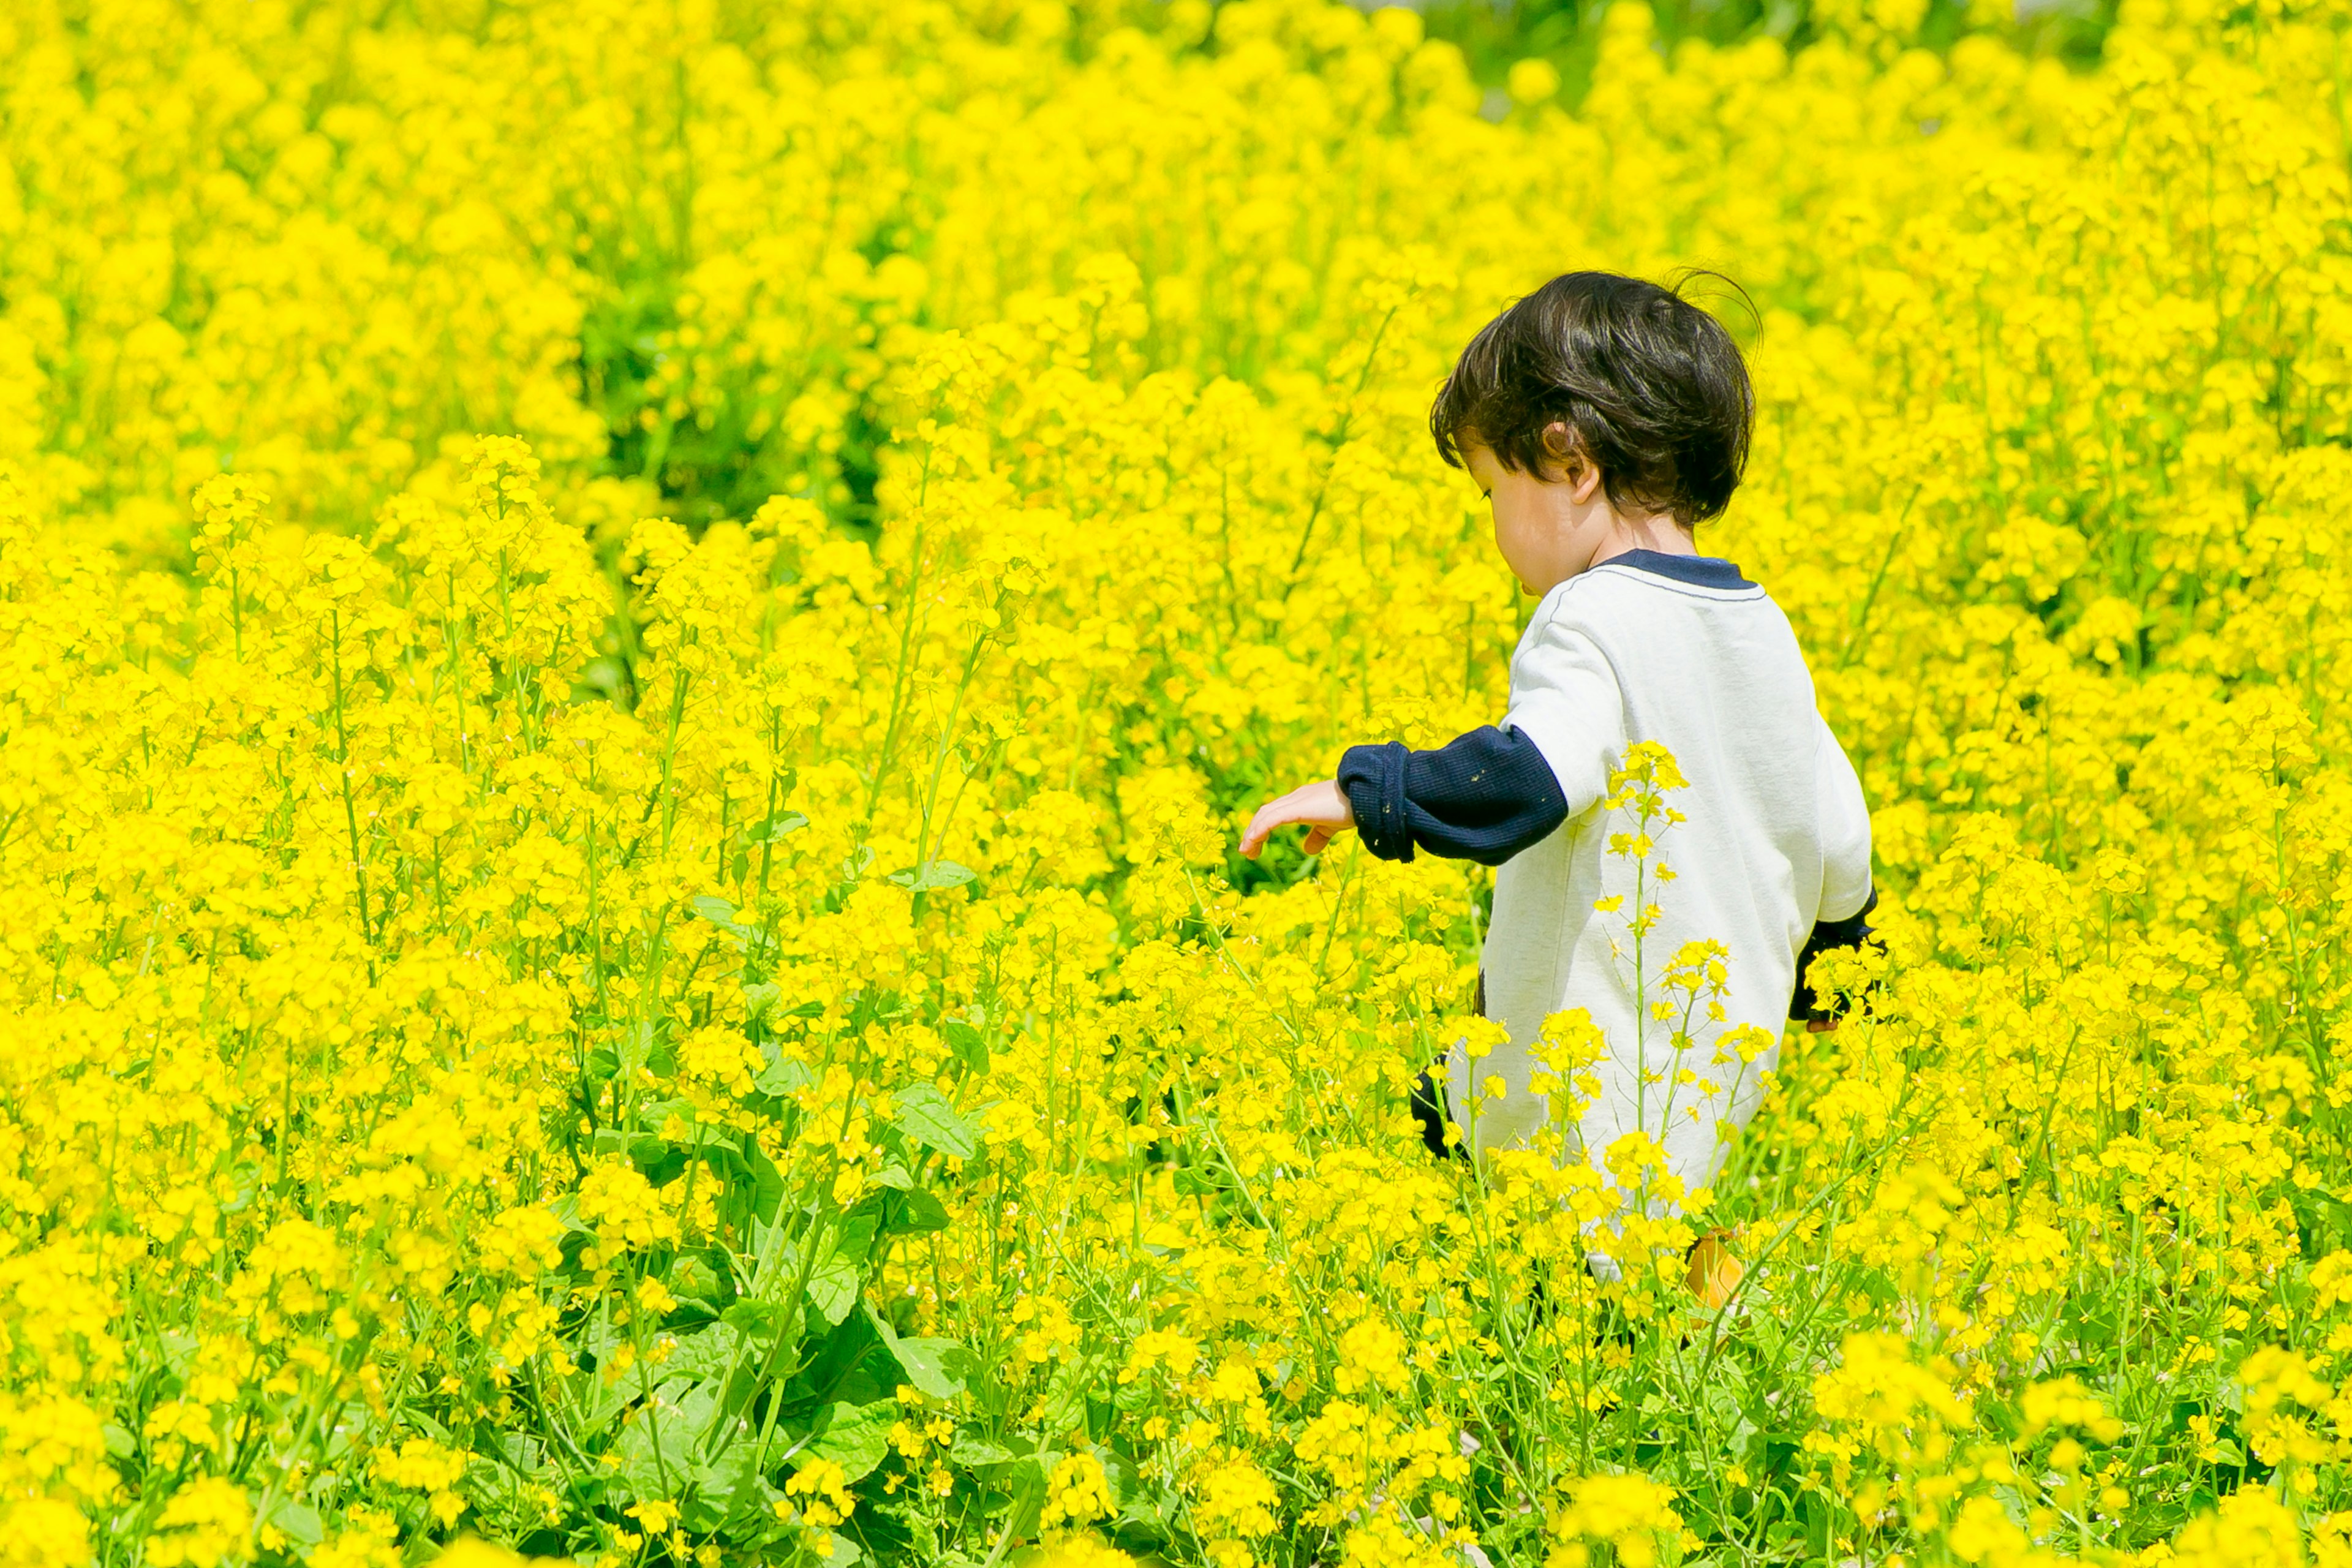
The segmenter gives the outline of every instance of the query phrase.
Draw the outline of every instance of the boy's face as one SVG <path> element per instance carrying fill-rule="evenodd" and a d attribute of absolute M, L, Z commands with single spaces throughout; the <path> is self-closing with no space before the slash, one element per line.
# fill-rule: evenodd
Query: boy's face
<path fill-rule="evenodd" d="M 1459 445 L 1465 468 L 1490 502 L 1497 552 L 1527 593 L 1537 597 L 1612 556 L 1638 547 L 1687 554 L 1694 551 L 1692 531 L 1664 515 L 1624 516 L 1611 504 L 1599 468 L 1572 448 L 1564 425 L 1554 425 L 1544 436 L 1556 458 L 1543 474 L 1506 467 L 1486 444 L 1469 436 Z"/>
<path fill-rule="evenodd" d="M 1559 584 L 1588 569 L 1607 536 L 1608 510 L 1596 468 L 1571 458 L 1556 479 L 1506 467 L 1485 443 L 1470 440 L 1462 445 L 1465 466 L 1490 503 L 1497 552 L 1528 594 L 1540 598 Z"/>

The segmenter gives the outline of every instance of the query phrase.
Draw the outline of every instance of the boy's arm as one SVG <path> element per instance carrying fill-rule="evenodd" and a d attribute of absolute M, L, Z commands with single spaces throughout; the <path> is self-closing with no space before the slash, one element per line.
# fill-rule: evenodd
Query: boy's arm
<path fill-rule="evenodd" d="M 1441 856 L 1497 866 L 1549 834 L 1568 817 L 1568 801 L 1543 754 L 1528 736 L 1517 730 L 1484 726 L 1434 751 L 1411 751 L 1399 742 L 1352 747 L 1344 756 L 1336 782 L 1346 795 L 1368 850 L 1379 858 L 1410 862 L 1417 847 Z"/>
<path fill-rule="evenodd" d="M 1818 956 L 1830 951 L 1857 948 L 1873 939 L 1873 929 L 1866 919 L 1879 901 L 1874 889 L 1860 910 L 1842 920 L 1817 921 L 1797 961 L 1797 979 L 1788 1015 L 1791 1020 L 1805 1019 L 1811 1033 L 1833 1029 L 1844 1008 L 1835 997 L 1823 1001 L 1814 991 L 1808 979 L 1811 963 Z"/>
<path fill-rule="evenodd" d="M 1543 754 L 1525 734 L 1486 725 L 1433 751 L 1412 751 L 1397 742 L 1351 747 L 1345 754 L 1335 779 L 1305 785 L 1259 809 L 1240 843 L 1242 854 L 1255 858 L 1271 832 L 1286 826 L 1307 826 L 1306 854 L 1317 854 L 1335 835 L 1352 826 L 1362 833 L 1367 849 L 1379 858 L 1410 862 L 1417 847 L 1439 855 L 1496 866 L 1552 832 L 1566 819 L 1568 802 Z"/>
<path fill-rule="evenodd" d="M 1241 839 L 1242 853 L 1255 858 L 1272 831 L 1290 824 L 1308 826 L 1307 852 L 1314 853 L 1339 830 L 1360 827 L 1372 854 L 1409 861 L 1416 848 L 1497 866 L 1591 807 L 1605 794 L 1609 767 L 1622 752 L 1622 702 L 1612 668 L 1589 634 L 1554 616 L 1531 631 L 1512 666 L 1512 705 L 1501 727 L 1485 726 L 1435 751 L 1412 752 L 1398 743 L 1350 748 L 1336 779 L 1307 785 L 1262 807 Z"/>
<path fill-rule="evenodd" d="M 1286 826 L 1305 826 L 1309 829 L 1303 848 L 1307 855 L 1319 853 L 1336 835 L 1357 825 L 1349 799 L 1336 781 L 1323 780 L 1299 787 L 1258 809 L 1239 843 L 1240 852 L 1246 858 L 1256 858 L 1271 833 Z"/>
<path fill-rule="evenodd" d="M 1796 986 L 1790 1001 L 1790 1018 L 1805 1018 L 1815 1031 L 1834 1026 L 1839 1007 L 1818 997 L 1807 980 L 1811 961 L 1823 952 L 1858 947 L 1873 938 L 1867 918 L 1878 902 L 1871 874 L 1871 828 L 1866 805 L 1856 773 L 1831 729 L 1816 717 L 1817 795 L 1822 857 L 1822 881 L 1814 928 L 1798 956 Z"/>

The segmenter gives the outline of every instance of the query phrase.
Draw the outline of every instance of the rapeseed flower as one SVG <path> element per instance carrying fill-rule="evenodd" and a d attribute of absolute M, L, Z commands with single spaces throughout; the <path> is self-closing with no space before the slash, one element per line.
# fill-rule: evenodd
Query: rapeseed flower
<path fill-rule="evenodd" d="M 1490 104 L 1415 15 L 1301 0 L 997 5 L 91 3 L 0 17 L 0 1532 L 26 1562 L 363 1565 L 543 1552 L 584 1560 L 1333 1563 L 2343 1560 L 2352 1286 L 2347 1158 L 2352 581 L 2335 539 L 2352 482 L 2342 5 L 2128 0 L 2095 69 L 2031 58 L 1979 14 L 1932 52 L 1916 5 L 1817 5 L 1809 41 L 1663 47 L 1644 7 L 1612 5 L 1582 103 L 1530 60 Z M 1563 1135 L 1612 1041 L 1565 1014 L 1537 1042 L 1556 1130 L 1528 1148 L 1428 1152 L 1411 1110 L 1416 1077 L 1459 1043 L 1485 1086 L 1501 1026 L 1475 1016 L 1488 883 L 1465 866 L 1229 851 L 1259 792 L 1372 734 L 1427 744 L 1496 716 L 1522 609 L 1421 422 L 1446 356 L 1504 299 L 1570 265 L 1662 272 L 1694 262 L 1733 272 L 1763 405 L 1747 486 L 1706 536 L 1786 605 L 1876 811 L 1883 947 L 1818 966 L 1837 1031 L 1721 1016 L 1740 952 L 1650 943 L 1697 790 L 1654 748 L 1621 759 L 1610 830 L 1638 882 L 1607 911 L 1660 1044 L 1714 1046 L 1655 1088 L 1694 1121 L 1735 1095 L 1762 1102 L 1708 1193 L 1682 1192 L 1651 1138 L 1581 1151 Z"/>

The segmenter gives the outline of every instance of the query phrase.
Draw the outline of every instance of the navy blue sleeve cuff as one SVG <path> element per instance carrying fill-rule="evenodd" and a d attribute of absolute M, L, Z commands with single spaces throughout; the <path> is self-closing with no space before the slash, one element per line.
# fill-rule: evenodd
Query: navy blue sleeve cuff
<path fill-rule="evenodd" d="M 1789 1018 L 1811 1021 L 1840 1016 L 1844 1005 L 1834 997 L 1825 1005 L 1809 983 L 1809 970 L 1813 960 L 1826 951 L 1858 948 L 1872 939 L 1873 931 L 1867 918 L 1878 903 L 1878 894 L 1874 887 L 1859 911 L 1843 920 L 1817 922 L 1797 959 L 1796 983 L 1789 1008 Z"/>
<path fill-rule="evenodd" d="M 1351 748 L 1343 757 L 1337 779 L 1349 798 L 1368 850 L 1383 858 L 1410 862 L 1416 847 L 1444 857 L 1498 866 L 1557 829 L 1567 817 L 1567 799 L 1542 752 L 1520 731 L 1486 726 L 1433 751 L 1411 751 L 1396 742 Z"/>
<path fill-rule="evenodd" d="M 1357 829 L 1370 852 L 1381 858 L 1407 862 L 1413 858 L 1414 845 L 1407 816 L 1405 777 L 1408 751 L 1401 742 L 1350 747 L 1344 754 L 1336 777 L 1355 815 Z"/>

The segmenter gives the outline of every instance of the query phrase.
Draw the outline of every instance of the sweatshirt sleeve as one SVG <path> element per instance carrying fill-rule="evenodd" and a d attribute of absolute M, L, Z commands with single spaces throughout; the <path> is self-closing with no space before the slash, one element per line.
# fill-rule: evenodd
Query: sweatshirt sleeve
<path fill-rule="evenodd" d="M 1511 702 L 1504 724 L 1527 737 L 1543 755 L 1564 797 L 1566 819 L 1580 817 L 1606 795 L 1611 771 L 1622 762 L 1626 747 L 1624 705 L 1615 669 L 1592 637 L 1555 605 L 1528 632 L 1513 660 Z"/>
<path fill-rule="evenodd" d="M 1381 858 L 1410 861 L 1417 846 L 1438 855 L 1496 867 L 1556 829 L 1567 816 L 1565 798 L 1542 753 L 1524 734 L 1487 725 L 1433 751 L 1410 751 L 1399 742 L 1353 747 L 1344 754 L 1337 777 L 1349 802 L 1367 848 Z"/>
<path fill-rule="evenodd" d="M 1822 880 L 1817 908 L 1816 921 L 1832 922 L 1858 915 L 1872 894 L 1870 819 L 1857 774 L 1833 732 L 1816 715 L 1816 786 L 1822 860 Z"/>
<path fill-rule="evenodd" d="M 1822 858 L 1822 880 L 1815 923 L 1797 960 L 1797 978 L 1788 1014 L 1792 1020 L 1833 1016 L 1834 1007 L 1824 1007 L 1808 980 L 1811 962 L 1824 952 L 1859 947 L 1874 934 L 1867 918 L 1879 901 L 1871 877 L 1871 832 L 1868 814 L 1857 775 L 1833 732 L 1816 716 L 1817 795 Z"/>
<path fill-rule="evenodd" d="M 1835 1016 L 1843 1007 L 1834 1000 L 1825 1007 L 1810 983 L 1810 967 L 1816 957 L 1830 951 L 1857 948 L 1872 939 L 1874 932 L 1866 919 L 1878 902 L 1875 890 L 1870 893 L 1861 910 L 1842 921 L 1818 921 L 1798 956 L 1795 984 L 1789 1009 L 1789 1018 L 1808 1020 Z"/>

